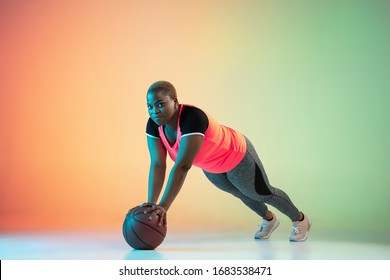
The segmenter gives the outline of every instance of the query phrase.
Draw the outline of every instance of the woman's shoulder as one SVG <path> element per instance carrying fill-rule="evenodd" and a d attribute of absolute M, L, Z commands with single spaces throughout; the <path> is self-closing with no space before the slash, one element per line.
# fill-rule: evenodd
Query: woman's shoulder
<path fill-rule="evenodd" d="M 204 114 L 206 115 L 205 111 L 198 107 L 194 105 L 188 104 L 182 104 L 183 108 L 182 109 L 182 114 Z"/>
<path fill-rule="evenodd" d="M 209 120 L 207 114 L 201 109 L 195 106 L 186 104 L 182 104 L 182 109 L 180 117 L 180 126 L 183 133 L 187 133 L 193 131 L 194 129 L 197 130 L 204 132 L 207 128 L 209 123 Z"/>
<path fill-rule="evenodd" d="M 158 138 L 159 138 L 159 132 L 157 124 L 156 124 L 150 117 L 147 122 L 146 129 L 146 134 L 153 137 Z"/>

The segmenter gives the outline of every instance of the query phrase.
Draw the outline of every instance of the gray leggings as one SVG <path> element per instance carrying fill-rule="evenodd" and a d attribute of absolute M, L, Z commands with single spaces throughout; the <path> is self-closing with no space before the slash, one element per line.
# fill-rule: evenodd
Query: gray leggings
<path fill-rule="evenodd" d="M 251 209 L 263 218 L 265 218 L 268 208 L 265 203 L 271 205 L 287 216 L 293 221 L 299 220 L 300 216 L 300 212 L 294 205 L 286 193 L 281 190 L 270 185 L 262 164 L 251 142 L 246 137 L 247 150 L 243 160 L 232 170 L 226 173 L 211 173 L 204 170 L 203 171 L 207 178 L 216 186 L 220 189 L 229 193 L 239 198 Z"/>

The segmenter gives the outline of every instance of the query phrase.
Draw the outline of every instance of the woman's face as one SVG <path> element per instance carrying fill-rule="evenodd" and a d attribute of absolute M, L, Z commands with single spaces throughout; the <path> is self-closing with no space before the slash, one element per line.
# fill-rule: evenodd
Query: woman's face
<path fill-rule="evenodd" d="M 176 104 L 178 104 L 177 100 L 172 98 L 169 94 L 165 94 L 161 91 L 154 93 L 147 93 L 147 106 L 149 115 L 152 119 L 158 126 L 165 125 L 171 123 L 175 121 L 175 115 L 177 111 L 177 107 Z"/>

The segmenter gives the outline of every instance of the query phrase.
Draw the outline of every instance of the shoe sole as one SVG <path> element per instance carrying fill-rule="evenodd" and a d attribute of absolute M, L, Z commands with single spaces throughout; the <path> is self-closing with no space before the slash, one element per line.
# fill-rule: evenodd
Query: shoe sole
<path fill-rule="evenodd" d="M 297 239 L 293 240 L 295 239 L 290 239 L 291 242 L 302 242 L 306 240 L 308 236 L 309 232 L 311 228 L 312 223 L 311 223 L 309 219 L 308 222 L 309 224 L 308 229 L 304 237 L 300 239 Z"/>
<path fill-rule="evenodd" d="M 280 225 L 280 221 L 278 219 L 274 224 L 270 231 L 268 235 L 264 237 L 260 237 L 259 235 L 259 237 L 255 236 L 255 239 L 269 239 L 269 238 L 274 230 Z"/>

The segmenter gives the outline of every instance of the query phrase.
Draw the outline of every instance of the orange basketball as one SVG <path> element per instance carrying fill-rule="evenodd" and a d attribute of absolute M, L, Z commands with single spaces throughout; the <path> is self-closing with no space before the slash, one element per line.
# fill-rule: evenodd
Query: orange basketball
<path fill-rule="evenodd" d="M 128 212 L 124 221 L 122 229 L 124 238 L 126 241 L 132 248 L 140 250 L 150 250 L 154 249 L 160 245 L 165 238 L 167 231 L 167 227 L 162 226 L 158 226 L 159 216 L 154 216 L 153 220 L 149 220 L 150 214 L 144 214 L 145 209 L 150 209 L 150 207 L 139 206 Z"/>

